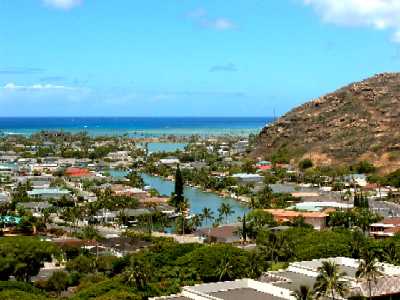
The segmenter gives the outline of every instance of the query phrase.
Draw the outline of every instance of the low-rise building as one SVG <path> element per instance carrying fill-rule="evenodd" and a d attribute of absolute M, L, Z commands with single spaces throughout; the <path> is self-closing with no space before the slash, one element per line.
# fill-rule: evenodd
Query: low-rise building
<path fill-rule="evenodd" d="M 110 152 L 106 157 L 108 159 L 114 161 L 121 161 L 128 160 L 130 159 L 129 152 L 130 151 L 118 151 L 114 152 Z"/>
<path fill-rule="evenodd" d="M 11 201 L 11 197 L 9 192 L 1 191 L 0 192 L 0 205 L 4 203 L 7 203 Z"/>
<path fill-rule="evenodd" d="M 23 184 L 29 182 L 31 187 L 34 189 L 45 189 L 50 187 L 50 185 L 54 179 L 54 177 L 52 176 L 21 176 L 17 178 L 17 182 Z"/>
<path fill-rule="evenodd" d="M 257 169 L 262 171 L 271 170 L 273 166 L 272 162 L 268 161 L 260 161 L 256 163 L 256 167 Z"/>
<path fill-rule="evenodd" d="M 44 210 L 52 207 L 52 203 L 51 205 L 48 201 L 41 201 L 39 202 L 22 202 L 18 203 L 18 206 L 24 208 L 22 209 L 28 210 L 32 212 L 33 216 L 41 216 Z"/>
<path fill-rule="evenodd" d="M 337 257 L 332 258 L 317 259 L 310 261 L 306 261 L 290 263 L 288 268 L 277 271 L 272 271 L 265 273 L 257 280 L 244 278 L 232 281 L 199 284 L 192 286 L 184 286 L 180 294 L 166 297 L 161 297 L 149 298 L 155 300 L 167 299 L 174 300 L 188 300 L 192 299 L 199 300 L 245 300 L 249 299 L 262 300 L 295 300 L 294 292 L 299 290 L 301 286 L 313 287 L 319 274 L 319 267 L 321 267 L 324 261 L 330 261 L 335 263 L 338 267 L 340 271 L 345 273 L 343 279 L 349 286 L 344 298 L 338 296 L 337 299 L 349 299 L 353 297 L 367 298 L 371 287 L 371 299 L 400 299 L 400 267 L 384 263 L 378 263 L 382 270 L 382 274 L 375 279 L 369 282 L 365 279 L 356 278 L 356 273 L 360 264 L 360 260 L 344 257 Z"/>
<path fill-rule="evenodd" d="M 162 158 L 164 159 L 160 159 L 159 162 L 160 164 L 172 167 L 176 167 L 179 163 L 180 165 L 180 160 L 177 158 Z"/>
<path fill-rule="evenodd" d="M 65 175 L 69 177 L 84 177 L 93 176 L 93 174 L 88 169 L 84 168 L 72 167 L 70 167 L 65 170 Z"/>
<path fill-rule="evenodd" d="M 400 232 L 400 217 L 393 217 L 389 218 L 385 218 L 382 222 L 376 223 L 372 223 L 370 226 L 370 236 L 374 237 L 375 238 L 380 238 L 393 237 L 395 234 Z"/>
<path fill-rule="evenodd" d="M 337 210 L 344 210 L 351 209 L 355 206 L 354 205 L 349 203 L 345 203 L 330 201 L 306 201 L 308 202 L 303 202 L 297 203 L 292 207 L 290 208 L 295 208 L 296 210 L 307 211 L 322 211 L 331 208 L 333 208 Z M 292 196 L 296 196 L 292 192 Z"/>
<path fill-rule="evenodd" d="M 212 228 L 202 228 L 196 231 L 195 235 L 200 237 L 210 242 L 232 243 L 240 241 L 241 239 L 239 231 L 241 226 L 241 224 L 232 224 L 228 225 L 225 225 Z"/>
<path fill-rule="evenodd" d="M 60 199 L 63 197 L 67 197 L 71 195 L 71 193 L 69 190 L 57 188 L 40 188 L 38 189 L 34 189 L 30 191 L 27 192 L 28 196 L 32 198 L 49 199 Z"/>
<path fill-rule="evenodd" d="M 304 218 L 304 222 L 313 226 L 314 229 L 319 230 L 326 228 L 327 224 L 327 220 L 328 214 L 325 212 L 310 212 L 290 210 L 280 209 L 266 209 L 264 210 L 272 214 L 276 222 L 280 223 L 291 222 L 301 217 Z"/>
<path fill-rule="evenodd" d="M 245 153 L 247 150 L 249 146 L 249 144 L 248 140 L 239 140 L 239 141 L 233 144 L 231 148 L 231 155 L 240 154 Z"/>
<path fill-rule="evenodd" d="M 139 199 L 143 199 L 147 198 L 149 194 L 145 191 L 139 188 L 137 188 L 120 184 L 114 184 L 111 186 L 111 190 L 113 193 L 114 194 L 118 196 L 128 196 L 133 197 Z"/>
<path fill-rule="evenodd" d="M 258 174 L 239 173 L 235 174 L 231 176 L 236 179 L 238 182 L 239 183 L 245 184 L 248 183 L 257 183 L 262 182 L 264 177 Z"/>
<path fill-rule="evenodd" d="M 285 300 L 283 299 L 295 300 L 291 295 L 291 291 L 283 288 L 277 287 L 271 284 L 251 279 L 238 279 L 240 280 L 222 282 L 198 284 L 194 286 L 184 286 L 180 295 L 172 295 L 168 297 L 162 297 L 148 298 L 151 300 L 188 300 L 192 299 L 199 300 L 245 300 L 249 299 L 256 300 Z"/>

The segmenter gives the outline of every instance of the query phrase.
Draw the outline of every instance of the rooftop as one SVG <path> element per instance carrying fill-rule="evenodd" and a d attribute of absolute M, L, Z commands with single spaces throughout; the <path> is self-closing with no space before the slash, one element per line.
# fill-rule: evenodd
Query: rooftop
<path fill-rule="evenodd" d="M 301 217 L 308 218 L 324 218 L 328 216 L 326 213 L 318 212 L 306 212 L 290 210 L 280 209 L 264 209 L 275 216 L 280 217 L 293 218 L 303 216 Z"/>
<path fill-rule="evenodd" d="M 320 202 L 316 201 L 312 201 L 310 202 L 305 202 L 297 203 L 295 206 L 296 209 L 310 211 L 319 211 L 326 208 L 327 208 L 348 209 L 353 207 L 353 205 L 352 204 L 336 202 L 332 201 L 322 201 Z"/>
<path fill-rule="evenodd" d="M 33 189 L 32 191 L 28 191 L 27 194 L 30 196 L 40 195 L 47 194 L 62 194 L 66 195 L 70 194 L 70 192 L 69 190 L 54 188 L 43 188 L 39 189 Z"/>
<path fill-rule="evenodd" d="M 276 297 L 272 295 L 265 293 L 249 288 L 238 288 L 240 289 L 235 289 L 231 290 L 215 292 L 216 293 L 210 293 L 210 295 L 219 299 L 234 300 L 242 300 L 246 299 L 259 300 L 282 300 L 283 298 Z"/>
<path fill-rule="evenodd" d="M 250 279 L 237 279 L 239 280 L 231 281 L 199 284 L 192 286 L 183 287 L 181 295 L 175 295 L 167 297 L 152 298 L 155 299 L 187 299 L 206 300 L 210 299 L 217 300 L 223 300 L 227 299 L 232 300 L 245 300 L 249 299 L 260 300 L 292 300 L 291 291 L 289 290 L 278 287 L 271 284 Z"/>

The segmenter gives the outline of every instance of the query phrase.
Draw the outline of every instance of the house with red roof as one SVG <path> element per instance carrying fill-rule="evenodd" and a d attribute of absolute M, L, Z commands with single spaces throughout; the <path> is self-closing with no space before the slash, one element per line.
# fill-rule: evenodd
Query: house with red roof
<path fill-rule="evenodd" d="M 91 170 L 84 168 L 82 168 L 74 167 L 70 167 L 65 170 L 65 175 L 69 177 L 86 177 L 94 175 L 89 171 Z"/>

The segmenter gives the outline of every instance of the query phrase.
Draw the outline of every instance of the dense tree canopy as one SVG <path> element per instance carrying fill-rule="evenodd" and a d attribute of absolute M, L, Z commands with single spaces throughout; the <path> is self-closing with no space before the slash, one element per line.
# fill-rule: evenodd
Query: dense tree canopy
<path fill-rule="evenodd" d="M 0 280 L 8 280 L 10 276 L 14 276 L 17 280 L 24 281 L 29 281 L 31 277 L 37 275 L 44 262 L 51 261 L 53 255 L 57 254 L 57 249 L 50 243 L 41 241 L 37 238 L 23 237 L 12 237 L 8 238 L 4 238 L 0 239 Z"/>

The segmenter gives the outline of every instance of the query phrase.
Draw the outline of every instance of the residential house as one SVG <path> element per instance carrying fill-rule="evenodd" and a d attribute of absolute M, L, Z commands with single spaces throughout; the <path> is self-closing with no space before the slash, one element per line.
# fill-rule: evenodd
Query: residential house
<path fill-rule="evenodd" d="M 34 189 L 30 191 L 27 192 L 28 196 L 32 198 L 41 199 L 60 199 L 63 197 L 67 197 L 71 196 L 71 192 L 68 190 L 57 188 L 41 188 L 37 189 Z"/>
<path fill-rule="evenodd" d="M 262 171 L 271 170 L 273 166 L 272 163 L 273 162 L 267 161 L 260 161 L 256 163 L 256 169 Z"/>
<path fill-rule="evenodd" d="M 314 229 L 319 230 L 323 229 L 327 226 L 327 222 L 328 212 L 306 212 L 290 210 L 280 209 L 266 209 L 264 210 L 272 214 L 276 222 L 281 223 L 288 222 L 292 222 L 300 217 L 304 218 L 305 223 L 312 225 Z"/>
<path fill-rule="evenodd" d="M 217 300 L 242 300 L 246 299 L 263 300 L 295 300 L 293 293 L 303 286 L 313 287 L 319 274 L 319 269 L 322 265 L 324 261 L 330 261 L 338 265 L 339 271 L 347 274 L 342 278 L 348 284 L 348 289 L 344 298 L 337 299 L 349 299 L 354 296 L 368 298 L 371 286 L 371 299 L 400 299 L 400 267 L 385 263 L 379 263 L 382 275 L 371 282 L 356 277 L 357 270 L 360 264 L 360 260 L 344 257 L 336 257 L 290 263 L 286 269 L 266 272 L 259 279 L 240 279 L 232 281 L 199 284 L 192 286 L 184 286 L 180 294 L 167 297 L 157 297 L 149 299 L 156 300 L 166 299 L 175 300 L 206 300 L 210 299 Z"/>
<path fill-rule="evenodd" d="M 22 209 L 28 210 L 32 212 L 33 216 L 40 217 L 45 209 L 51 208 L 53 206 L 47 201 L 42 201 L 38 202 L 22 202 L 18 203 L 18 206 L 24 208 Z"/>
<path fill-rule="evenodd" d="M 159 163 L 163 165 L 171 167 L 176 167 L 179 163 L 180 165 L 180 160 L 177 158 L 171 157 L 169 158 L 164 158 L 159 160 Z"/>
<path fill-rule="evenodd" d="M 249 144 L 248 140 L 239 140 L 239 141 L 233 144 L 231 148 L 230 153 L 232 155 L 241 154 L 246 152 L 249 146 Z"/>
<path fill-rule="evenodd" d="M 392 217 L 388 218 L 385 218 L 383 221 L 371 224 L 369 232 L 370 236 L 378 239 L 380 238 L 393 237 L 395 234 L 400 232 L 400 217 Z"/>
<path fill-rule="evenodd" d="M 94 175 L 88 169 L 84 168 L 72 167 L 70 167 L 66 169 L 64 173 L 65 173 L 65 176 L 70 177 L 89 177 Z"/>
<path fill-rule="evenodd" d="M 10 202 L 11 201 L 11 197 L 9 192 L 1 191 L 0 192 L 0 205 L 6 203 Z"/>
<path fill-rule="evenodd" d="M 141 189 L 128 186 L 121 184 L 115 184 L 111 185 L 111 190 L 113 193 L 114 194 L 118 196 L 128 196 L 133 197 L 139 199 L 143 199 L 147 198 L 149 194 L 145 191 Z"/>
<path fill-rule="evenodd" d="M 202 228 L 196 231 L 195 235 L 200 237 L 210 242 L 227 243 L 231 243 L 240 241 L 241 239 L 239 232 L 240 228 L 241 228 L 242 224 L 229 224 L 211 228 Z"/>
<path fill-rule="evenodd" d="M 258 174 L 239 173 L 233 175 L 231 176 L 237 180 L 239 184 L 258 183 L 262 182 L 264 177 Z"/>

